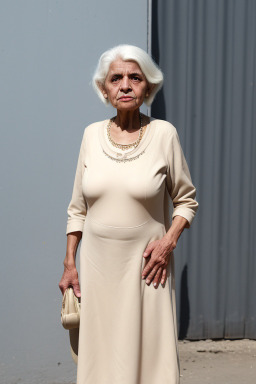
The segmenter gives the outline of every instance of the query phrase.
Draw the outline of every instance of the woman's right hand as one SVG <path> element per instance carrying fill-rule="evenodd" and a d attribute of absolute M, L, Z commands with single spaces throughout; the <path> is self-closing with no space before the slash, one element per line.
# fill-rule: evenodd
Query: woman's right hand
<path fill-rule="evenodd" d="M 80 285 L 79 284 L 78 274 L 75 261 L 77 248 L 82 236 L 82 231 L 76 231 L 74 232 L 68 233 L 67 238 L 67 247 L 66 256 L 64 260 L 64 271 L 61 279 L 59 283 L 59 287 L 63 295 L 67 287 L 73 287 L 74 293 L 77 297 L 81 297 Z"/>
<path fill-rule="evenodd" d="M 68 287 L 72 286 L 74 291 L 75 296 L 80 297 L 81 297 L 80 285 L 79 284 L 78 273 L 75 265 L 71 265 L 73 266 L 66 266 L 64 267 L 64 271 L 61 279 L 59 283 L 59 287 L 62 293 L 63 294 Z"/>

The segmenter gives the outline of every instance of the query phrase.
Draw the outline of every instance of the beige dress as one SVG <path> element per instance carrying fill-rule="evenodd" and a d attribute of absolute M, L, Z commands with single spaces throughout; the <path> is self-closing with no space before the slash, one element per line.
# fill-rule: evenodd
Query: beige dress
<path fill-rule="evenodd" d="M 179 384 L 179 364 L 177 346 L 174 270 L 173 253 L 168 266 L 167 283 L 155 289 L 151 283 L 149 287 L 141 277 L 141 273 L 145 264 L 143 253 L 149 242 L 162 238 L 170 226 L 170 217 L 177 215 L 183 216 L 191 223 L 195 215 L 198 204 L 195 199 L 196 190 L 191 181 L 190 174 L 179 141 L 176 129 L 168 122 L 152 118 L 138 147 L 124 154 L 121 150 L 113 148 L 108 141 L 106 134 L 107 120 L 92 124 L 85 129 L 79 156 L 72 197 L 68 210 L 67 234 L 74 231 L 83 231 L 80 255 L 81 310 L 77 375 L 77 384 Z"/>

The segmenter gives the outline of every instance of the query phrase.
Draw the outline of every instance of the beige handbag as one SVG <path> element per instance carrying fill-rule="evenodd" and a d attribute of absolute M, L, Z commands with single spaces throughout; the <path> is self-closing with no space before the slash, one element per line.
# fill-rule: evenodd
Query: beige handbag
<path fill-rule="evenodd" d="M 62 301 L 61 316 L 61 321 L 64 328 L 68 330 L 79 328 L 80 320 L 80 299 L 76 297 L 74 293 L 73 288 L 67 288 L 64 293 Z"/>

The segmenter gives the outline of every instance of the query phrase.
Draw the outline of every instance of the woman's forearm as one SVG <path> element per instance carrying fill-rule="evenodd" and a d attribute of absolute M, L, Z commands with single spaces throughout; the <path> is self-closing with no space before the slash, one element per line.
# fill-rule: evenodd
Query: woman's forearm
<path fill-rule="evenodd" d="M 74 292 L 77 297 L 81 296 L 78 274 L 75 261 L 77 248 L 82 236 L 81 230 L 76 232 L 72 232 L 67 234 L 67 245 L 66 256 L 64 260 L 64 271 L 61 279 L 59 285 L 59 287 L 63 295 L 67 287 L 73 287 Z"/>
<path fill-rule="evenodd" d="M 166 246 L 172 250 L 176 247 L 179 238 L 185 228 L 188 227 L 188 221 L 183 217 L 178 215 L 173 218 L 172 223 L 167 233 L 163 236 L 163 241 L 166 242 Z"/>
<path fill-rule="evenodd" d="M 77 248 L 81 239 L 82 235 L 82 232 L 80 231 L 76 231 L 78 232 L 72 232 L 67 235 L 67 239 L 66 256 L 64 260 L 64 267 L 69 268 L 69 267 L 73 267 L 75 264 L 76 254 Z"/>

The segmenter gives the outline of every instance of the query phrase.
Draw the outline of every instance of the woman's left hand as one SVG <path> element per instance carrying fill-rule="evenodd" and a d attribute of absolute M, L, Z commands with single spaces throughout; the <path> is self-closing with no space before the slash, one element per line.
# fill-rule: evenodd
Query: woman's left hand
<path fill-rule="evenodd" d="M 145 266 L 142 272 L 142 279 L 144 275 L 146 278 L 146 282 L 149 286 L 153 279 L 153 284 L 156 289 L 161 281 L 161 285 L 165 283 L 167 278 L 167 268 L 169 261 L 171 252 L 175 249 L 176 243 L 172 243 L 168 242 L 164 236 L 161 240 L 157 240 L 149 243 L 143 254 L 143 257 L 147 258 L 151 257 L 147 261 Z"/>
<path fill-rule="evenodd" d="M 165 283 L 167 279 L 167 269 L 170 257 L 171 252 L 176 248 L 177 242 L 184 228 L 188 227 L 189 223 L 184 217 L 178 215 L 173 218 L 172 224 L 168 232 L 164 235 L 162 239 L 154 241 L 148 244 L 143 254 L 143 257 L 148 258 L 146 262 L 145 266 L 142 272 L 142 278 L 146 278 L 146 282 L 149 286 L 153 279 L 153 284 L 156 289 L 161 281 L 161 285 Z"/>

